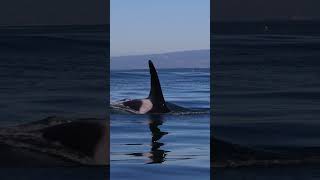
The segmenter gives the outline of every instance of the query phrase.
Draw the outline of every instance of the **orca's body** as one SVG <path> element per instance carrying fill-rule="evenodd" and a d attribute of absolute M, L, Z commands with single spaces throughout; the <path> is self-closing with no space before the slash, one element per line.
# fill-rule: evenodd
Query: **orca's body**
<path fill-rule="evenodd" d="M 144 99 L 140 99 L 128 100 L 114 104 L 114 107 L 129 112 L 139 114 L 150 114 L 167 113 L 171 111 L 168 107 L 163 96 L 163 95 L 160 83 L 157 72 L 151 60 L 149 60 L 149 64 L 150 74 L 151 85 L 150 92 L 148 97 Z"/>

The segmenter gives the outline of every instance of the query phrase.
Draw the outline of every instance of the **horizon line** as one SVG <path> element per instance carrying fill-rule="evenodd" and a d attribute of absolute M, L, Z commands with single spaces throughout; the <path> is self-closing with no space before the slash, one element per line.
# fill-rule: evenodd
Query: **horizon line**
<path fill-rule="evenodd" d="M 209 67 L 196 67 L 192 68 L 188 67 L 167 67 L 163 68 L 159 67 L 157 69 L 171 70 L 176 69 L 210 69 L 210 65 Z M 110 70 L 116 71 L 129 70 L 129 71 L 132 70 L 149 70 L 149 68 L 129 68 L 131 69 L 123 68 L 111 68 L 111 67 L 110 65 Z"/>
<path fill-rule="evenodd" d="M 153 55 L 154 55 L 170 54 L 171 53 L 177 53 L 181 52 L 180 53 L 192 51 L 205 51 L 209 50 L 210 52 L 210 48 L 206 49 L 198 49 L 182 50 L 176 50 L 170 51 L 159 53 L 151 53 L 153 52 L 143 54 L 139 54 L 125 55 L 114 56 L 110 56 L 110 58 L 118 58 L 122 57 L 137 56 Z"/>

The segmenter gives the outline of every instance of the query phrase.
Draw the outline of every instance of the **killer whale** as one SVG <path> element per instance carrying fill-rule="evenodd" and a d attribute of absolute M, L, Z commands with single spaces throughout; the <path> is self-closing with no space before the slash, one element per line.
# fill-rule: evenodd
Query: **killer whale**
<path fill-rule="evenodd" d="M 111 108 L 124 111 L 131 113 L 138 114 L 158 114 L 169 113 L 179 109 L 179 111 L 187 111 L 187 109 L 173 104 L 165 101 L 157 71 L 152 61 L 150 59 L 148 62 L 150 74 L 150 90 L 149 95 L 147 98 L 141 99 L 132 99 L 134 100 L 129 99 L 129 100 L 125 99 L 115 103 L 111 104 Z"/>
<path fill-rule="evenodd" d="M 106 119 L 87 118 L 73 119 L 53 116 L 41 120 L 19 125 L 0 128 L 0 167 L 32 167 L 37 166 L 41 167 L 70 166 L 105 166 L 109 165 L 109 144 L 107 136 L 109 133 L 109 127 Z"/>

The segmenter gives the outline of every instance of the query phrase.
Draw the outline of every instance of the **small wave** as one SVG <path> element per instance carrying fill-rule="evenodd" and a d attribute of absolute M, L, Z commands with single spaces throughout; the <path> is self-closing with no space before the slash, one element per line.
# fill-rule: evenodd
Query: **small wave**
<path fill-rule="evenodd" d="M 188 108 L 187 110 L 179 111 L 173 111 L 167 114 L 178 115 L 204 115 L 208 114 L 209 116 L 210 112 L 210 109 L 208 108 Z"/>
<path fill-rule="evenodd" d="M 254 167 L 261 166 L 265 167 L 274 166 L 288 166 L 297 165 L 316 164 L 320 164 L 320 160 L 315 158 L 316 159 L 311 158 L 309 159 L 301 159 L 283 160 L 279 159 L 263 160 L 256 160 L 238 161 L 234 161 L 230 160 L 222 163 L 221 162 L 213 163 L 212 166 L 218 168 L 226 168 L 245 167 Z"/>
<path fill-rule="evenodd" d="M 172 111 L 168 113 L 164 113 L 167 115 L 203 115 L 210 114 L 210 109 L 208 108 L 187 108 L 189 109 L 182 108 L 180 110 Z M 121 105 L 114 103 L 112 103 L 109 109 L 111 114 L 138 114 L 140 113 L 136 111 Z"/>
<path fill-rule="evenodd" d="M 222 94 L 219 96 L 224 97 L 242 97 L 259 98 L 287 98 L 306 99 L 320 99 L 320 92 L 316 91 L 308 91 L 298 90 L 296 91 L 292 90 L 289 90 L 285 91 L 278 91 L 260 92 L 248 92 L 244 93 L 226 94 Z"/>
<path fill-rule="evenodd" d="M 46 154 L 51 156 L 56 157 L 84 165 L 104 165 L 108 162 L 104 162 L 102 157 L 95 153 L 101 151 L 99 144 L 100 140 L 105 141 L 105 133 L 106 129 L 105 125 L 105 120 L 91 119 L 90 118 L 86 119 L 70 120 L 54 117 L 49 117 L 39 121 L 12 127 L 0 129 L 0 142 L 14 148 L 24 149 Z M 83 133 L 84 127 L 88 135 L 83 136 L 79 133 Z M 87 147 L 91 145 L 93 147 Z M 98 155 L 100 159 L 97 159 Z M 106 142 L 101 142 L 105 144 Z"/>
<path fill-rule="evenodd" d="M 215 156 L 212 162 L 213 167 L 239 167 L 254 166 L 287 165 L 292 165 L 315 164 L 320 164 L 320 157 L 318 154 L 320 147 L 280 147 L 276 146 L 272 147 L 261 147 L 257 148 L 235 144 L 221 140 L 211 137 L 212 142 L 211 147 L 215 149 L 215 154 L 211 154 Z"/>

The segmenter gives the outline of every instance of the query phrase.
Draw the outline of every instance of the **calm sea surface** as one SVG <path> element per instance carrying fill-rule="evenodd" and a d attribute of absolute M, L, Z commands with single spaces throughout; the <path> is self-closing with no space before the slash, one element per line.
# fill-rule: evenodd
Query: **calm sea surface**
<path fill-rule="evenodd" d="M 212 134 L 223 140 L 252 147 L 260 147 L 272 145 L 289 147 L 320 146 L 320 92 L 320 45 L 319 24 L 261 23 L 259 24 L 224 24 L 220 30 L 212 34 L 213 56 L 212 77 L 213 109 Z M 42 119 L 51 116 L 82 117 L 103 117 L 108 103 L 106 79 L 108 38 L 104 28 L 68 27 L 50 28 L 46 27 L 36 28 L 25 27 L 23 28 L 1 28 L 0 41 L 1 54 L 0 59 L 0 126 L 13 125 Z M 115 114 L 111 114 L 111 177 L 115 179 L 177 179 L 182 177 L 186 179 L 209 179 L 209 140 L 209 113 L 200 114 L 151 116 Z M 159 75 L 166 100 L 191 109 L 196 108 L 209 110 L 209 69 L 181 69 L 163 70 L 159 69 Z M 286 168 L 282 171 L 277 168 L 248 168 L 224 170 L 215 172 L 218 179 L 317 179 L 320 174 L 320 168 L 307 166 L 303 167 Z M 132 71 L 112 71 L 111 76 L 111 101 L 127 98 L 142 98 L 148 96 L 149 86 L 149 70 L 134 70 Z"/>
<path fill-rule="evenodd" d="M 301 23 L 281 23 L 233 23 L 215 24 L 216 29 L 212 30 L 211 39 L 213 47 L 212 71 L 213 103 L 212 134 L 219 139 L 246 146 L 263 148 L 267 146 L 288 147 L 320 147 L 320 141 L 320 60 L 320 24 L 311 22 Z M 217 179 L 290 179 L 318 179 L 320 174 L 320 168 L 307 166 L 308 167 L 287 167 L 282 171 L 278 168 L 247 168 L 227 170 L 216 170 Z"/>
<path fill-rule="evenodd" d="M 0 126 L 14 125 L 43 119 L 49 116 L 60 116 L 77 118 L 92 117 L 97 117 L 101 118 L 106 116 L 106 108 L 108 104 L 107 78 L 107 69 L 109 65 L 108 58 L 108 43 L 109 37 L 108 28 L 105 26 L 36 26 L 32 27 L 4 27 L 0 28 L 0 97 Z"/>
<path fill-rule="evenodd" d="M 191 109 L 201 109 L 202 113 L 155 115 L 151 116 L 147 115 L 139 115 L 111 114 L 111 163 L 110 167 L 111 175 L 111 179 L 186 179 L 210 179 L 210 133 L 209 98 L 210 94 L 209 77 L 209 69 L 157 69 L 166 101 Z M 111 102 L 126 98 L 143 98 L 149 95 L 150 82 L 149 69 L 143 70 L 123 70 L 111 71 L 111 80 L 110 84 L 111 92 Z"/>
<path fill-rule="evenodd" d="M 108 104 L 107 71 L 109 64 L 108 58 L 109 46 L 108 44 L 109 38 L 108 26 L 36 26 L 32 27 L 0 27 L 0 127 L 22 124 L 40 120 L 52 116 L 76 118 L 105 118 Z M 36 167 L 32 168 L 0 168 L 1 179 L 8 180 L 29 178 L 34 179 L 70 179 L 84 180 L 103 179 L 108 179 L 108 168 L 105 167 L 47 168 Z"/>

